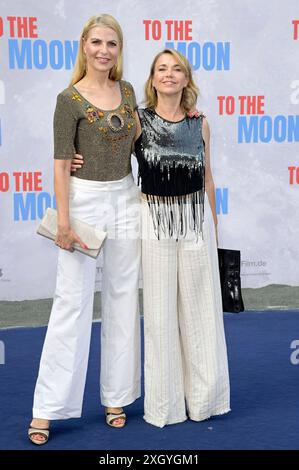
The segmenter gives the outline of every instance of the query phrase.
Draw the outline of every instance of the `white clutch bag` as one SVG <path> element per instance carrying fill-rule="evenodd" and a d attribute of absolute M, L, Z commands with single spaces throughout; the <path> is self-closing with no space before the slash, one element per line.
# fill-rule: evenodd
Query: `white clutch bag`
<path fill-rule="evenodd" d="M 107 233 L 103 231 L 99 230 L 85 222 L 73 217 L 70 217 L 70 223 L 72 228 L 86 245 L 88 246 L 88 249 L 81 248 L 79 244 L 75 243 L 73 245 L 74 249 L 93 258 L 97 258 L 100 252 L 101 247 L 106 237 Z M 37 230 L 38 234 L 55 241 L 57 230 L 57 211 L 51 208 L 47 208 L 43 218 Z"/>

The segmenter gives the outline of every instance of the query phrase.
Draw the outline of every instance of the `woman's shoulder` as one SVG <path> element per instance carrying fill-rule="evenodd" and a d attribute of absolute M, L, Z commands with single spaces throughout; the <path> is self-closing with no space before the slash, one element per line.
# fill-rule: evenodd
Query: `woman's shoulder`
<path fill-rule="evenodd" d="M 195 109 L 194 109 L 190 111 L 189 111 L 186 116 L 188 121 L 190 122 L 190 121 L 194 123 L 195 127 L 199 126 L 202 131 L 207 131 L 209 130 L 209 126 L 208 121 L 206 115 L 203 111 Z"/>
<path fill-rule="evenodd" d="M 132 84 L 128 81 L 124 80 L 120 80 L 120 85 L 122 88 L 124 92 L 124 94 L 126 98 L 131 98 L 135 99 L 135 91 Z"/>
<path fill-rule="evenodd" d="M 70 85 L 57 94 L 56 108 L 56 112 L 65 115 L 65 113 L 69 113 L 76 119 L 81 115 L 83 110 L 82 105 L 83 100 L 81 96 L 77 93 L 74 87 Z"/>
<path fill-rule="evenodd" d="M 68 97 L 72 97 L 72 96 L 75 91 L 73 87 L 73 86 L 69 85 L 71 86 L 69 86 L 58 93 L 57 96 Z"/>
<path fill-rule="evenodd" d="M 138 107 L 137 111 L 138 111 L 139 116 L 141 119 L 145 118 L 149 119 L 153 119 L 155 116 L 155 114 L 153 110 L 154 109 L 142 107 Z"/>
<path fill-rule="evenodd" d="M 128 81 L 122 79 L 121 78 L 120 83 L 123 87 L 126 87 L 130 89 L 130 90 L 134 90 L 133 85 Z"/>
<path fill-rule="evenodd" d="M 134 111 L 137 109 L 137 105 L 135 93 L 134 89 L 131 83 L 127 81 L 123 80 L 120 80 L 120 85 L 123 99 L 128 102 L 130 106 Z"/>
<path fill-rule="evenodd" d="M 69 86 L 61 91 L 57 94 L 57 102 L 63 102 L 61 103 L 67 102 L 73 103 L 77 98 L 79 101 L 80 97 L 76 92 L 76 91 L 72 85 Z"/>

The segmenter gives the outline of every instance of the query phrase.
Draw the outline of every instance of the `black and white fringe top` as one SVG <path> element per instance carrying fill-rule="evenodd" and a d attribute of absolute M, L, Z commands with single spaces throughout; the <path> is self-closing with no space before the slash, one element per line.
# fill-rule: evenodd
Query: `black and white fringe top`
<path fill-rule="evenodd" d="M 156 235 L 159 239 L 161 230 L 168 236 L 178 238 L 186 235 L 188 227 L 197 234 L 202 233 L 202 228 L 204 209 L 204 142 L 202 136 L 202 123 L 203 115 L 197 115 L 193 117 L 186 117 L 178 122 L 171 122 L 157 115 L 154 110 L 147 108 L 138 110 L 142 128 L 142 134 L 134 145 L 139 167 L 139 180 L 141 180 L 141 190 L 147 197 Z"/>

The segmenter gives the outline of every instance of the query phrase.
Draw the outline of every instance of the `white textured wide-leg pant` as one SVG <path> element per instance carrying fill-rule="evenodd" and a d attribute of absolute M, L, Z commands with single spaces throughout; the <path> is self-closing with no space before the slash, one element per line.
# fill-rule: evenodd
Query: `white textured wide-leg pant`
<path fill-rule="evenodd" d="M 163 238 L 157 240 L 152 231 L 149 210 L 146 202 L 142 202 L 142 258 L 144 305 L 145 365 L 145 403 L 144 420 L 159 427 L 184 421 L 188 415 L 191 420 L 200 421 L 214 415 L 226 413 L 230 410 L 230 394 L 226 345 L 225 340 L 215 232 L 211 210 L 206 196 L 205 201 L 204 242 L 200 236 L 197 242 L 194 234 L 188 230 L 187 237 L 178 241 Z"/>
<path fill-rule="evenodd" d="M 139 191 L 130 175 L 121 180 L 109 182 L 92 181 L 71 177 L 70 190 L 70 214 L 108 232 L 103 248 L 102 315 L 101 338 L 101 368 L 100 389 L 101 401 L 104 406 L 119 407 L 128 405 L 140 396 L 140 329 L 138 295 L 138 287 L 140 260 L 140 241 L 139 232 L 140 216 Z M 33 417 L 51 420 L 81 417 L 82 406 L 89 352 L 92 319 L 96 261 L 80 253 L 59 250 L 56 291 L 40 363 L 39 373 L 34 394 Z"/>

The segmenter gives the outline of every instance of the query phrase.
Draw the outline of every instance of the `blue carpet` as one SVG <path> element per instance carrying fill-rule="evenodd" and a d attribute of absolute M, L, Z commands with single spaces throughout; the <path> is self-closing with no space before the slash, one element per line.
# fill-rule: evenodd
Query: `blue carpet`
<path fill-rule="evenodd" d="M 5 344 L 6 358 L 5 365 L 0 365 L 0 449 L 35 449 L 39 451 L 54 449 L 102 449 L 109 450 L 160 449 L 179 450 L 195 449 L 298 449 L 299 401 L 299 365 L 292 365 L 290 359 L 291 352 L 290 345 L 294 339 L 299 340 L 299 312 L 250 312 L 237 315 L 225 314 L 225 325 L 229 357 L 231 384 L 231 404 L 232 410 L 229 414 L 198 423 L 190 421 L 160 429 L 145 423 L 142 418 L 143 400 L 139 399 L 132 405 L 126 408 L 128 420 L 125 430 L 110 429 L 104 422 L 103 410 L 99 404 L 98 382 L 99 372 L 99 346 L 100 324 L 94 324 L 93 328 L 90 358 L 82 419 L 52 422 L 51 438 L 47 445 L 39 448 L 32 445 L 26 437 L 26 431 L 31 418 L 32 398 L 45 331 L 45 328 L 24 328 L 0 330 L 0 338 Z"/>

